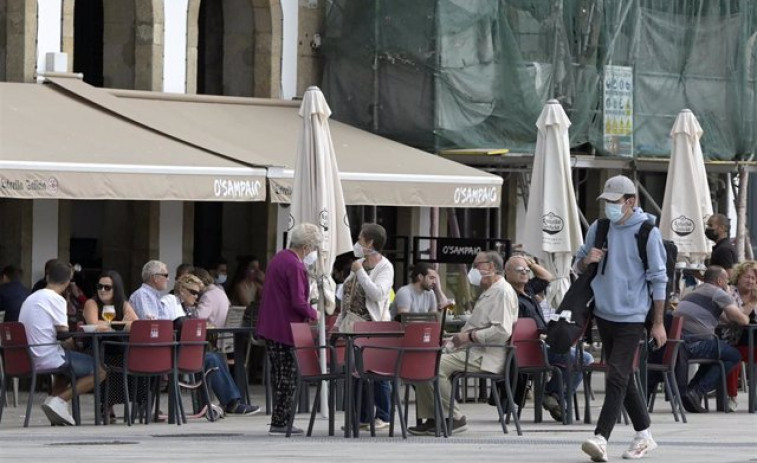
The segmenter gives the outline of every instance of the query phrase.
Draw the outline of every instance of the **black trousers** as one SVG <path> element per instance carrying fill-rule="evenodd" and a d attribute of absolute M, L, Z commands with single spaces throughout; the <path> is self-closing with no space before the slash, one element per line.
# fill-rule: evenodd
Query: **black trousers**
<path fill-rule="evenodd" d="M 650 425 L 650 421 L 646 406 L 638 389 L 633 374 L 633 362 L 644 328 L 644 323 L 622 323 L 608 321 L 600 318 L 596 318 L 597 325 L 608 369 L 606 376 L 606 394 L 594 434 L 602 435 L 608 440 L 621 411 L 621 405 L 625 407 L 636 431 L 647 429 Z"/>

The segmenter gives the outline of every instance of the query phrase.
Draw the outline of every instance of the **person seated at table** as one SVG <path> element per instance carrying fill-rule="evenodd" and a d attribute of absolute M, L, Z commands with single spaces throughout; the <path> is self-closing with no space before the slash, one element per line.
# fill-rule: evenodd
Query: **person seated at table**
<path fill-rule="evenodd" d="M 402 287 L 397 291 L 392 307 L 395 318 L 403 313 L 430 313 L 446 309 L 450 304 L 447 298 L 441 289 L 438 273 L 429 263 L 421 262 L 414 266 L 410 276 L 412 282 Z"/>
<path fill-rule="evenodd" d="M 85 302 L 83 312 L 85 323 L 97 326 L 97 331 L 107 331 L 111 329 L 109 323 L 102 318 L 103 307 L 107 305 L 113 306 L 115 310 L 114 322 L 124 322 L 124 331 L 129 331 L 132 322 L 138 319 L 136 314 L 130 303 L 126 300 L 122 278 L 118 272 L 111 270 L 103 272 L 98 279 L 95 296 Z M 115 422 L 115 415 L 112 405 L 124 403 L 125 399 L 123 392 L 123 376 L 119 374 L 113 374 L 110 379 L 112 383 L 104 405 L 108 407 L 111 424 Z M 123 362 L 124 349 L 114 346 L 105 347 L 103 362 L 107 365 L 121 366 Z"/>
<path fill-rule="evenodd" d="M 225 358 L 214 352 L 205 352 L 204 369 L 207 371 L 213 368 L 219 368 L 216 372 L 210 375 L 210 387 L 225 410 L 227 414 L 244 415 L 248 416 L 256 414 L 261 410 L 259 406 L 244 403 L 240 392 L 229 371 Z M 161 311 L 154 308 L 147 308 L 155 313 L 175 314 L 181 312 L 192 313 L 191 308 L 196 305 L 200 294 L 203 289 L 203 283 L 197 276 L 190 274 L 185 274 L 176 281 L 173 294 L 168 295 L 161 300 L 164 306 Z M 182 319 L 180 317 L 176 317 L 174 321 Z"/>
<path fill-rule="evenodd" d="M 95 385 L 95 372 L 93 357 L 73 350 L 73 339 L 68 339 L 63 343 L 68 349 L 64 349 L 57 341 L 58 334 L 68 332 L 67 302 L 62 296 L 69 284 L 73 274 L 72 265 L 60 260 L 55 260 L 50 263 L 46 277 L 46 287 L 30 295 L 23 303 L 20 311 L 19 320 L 25 327 L 29 344 L 49 344 L 31 348 L 32 360 L 36 369 L 50 369 L 60 367 L 67 363 L 71 365 L 77 378 L 75 386 L 78 395 L 91 391 Z M 68 403 L 72 397 L 72 389 L 57 375 L 53 382 L 52 393 L 45 399 L 42 409 L 52 425 L 74 425 L 75 422 L 69 411 Z M 105 378 L 104 370 L 97 368 L 97 384 Z"/>
<path fill-rule="evenodd" d="M 745 261 L 734 266 L 731 276 L 731 284 L 729 291 L 739 309 L 750 319 L 751 324 L 757 323 L 757 261 Z M 739 350 L 745 362 L 748 357 L 748 343 L 747 332 L 739 325 L 732 323 L 723 324 L 721 319 L 721 324 L 718 328 L 719 337 Z M 737 408 L 738 380 L 741 372 L 740 368 L 735 368 L 727 377 L 727 386 L 729 398 L 729 411 L 733 411 Z"/>
<path fill-rule="evenodd" d="M 471 316 L 459 333 L 454 335 L 450 341 L 454 347 L 452 351 L 441 355 L 439 367 L 439 384 L 443 417 L 449 416 L 451 388 L 450 375 L 466 368 L 466 347 L 471 346 L 467 366 L 469 372 L 484 371 L 498 373 L 504 372 L 505 358 L 502 348 L 490 347 L 477 347 L 476 344 L 505 344 L 510 339 L 513 323 L 518 319 L 518 299 L 515 290 L 503 277 L 504 267 L 502 258 L 496 250 L 477 253 L 467 278 L 472 285 L 481 287 L 483 291 L 477 300 Z M 417 417 L 427 419 L 424 423 L 408 429 L 414 435 L 433 435 L 435 431 L 433 389 L 431 383 L 416 386 Z M 453 424 L 450 433 L 457 433 L 467 430 L 467 422 L 456 401 L 453 408 Z"/>
<path fill-rule="evenodd" d="M 545 334 L 547 325 L 540 303 L 535 295 L 545 292 L 554 277 L 547 269 L 535 262 L 532 258 L 524 256 L 513 256 L 505 263 L 505 275 L 507 282 L 511 284 L 518 296 L 518 318 L 533 318 L 540 332 Z M 544 387 L 543 408 L 548 411 L 554 420 L 559 422 L 563 421 L 562 411 L 558 394 L 557 379 L 554 375 Z M 571 347 L 569 354 L 557 354 L 548 349 L 548 361 L 552 364 L 560 365 L 561 370 L 565 371 L 564 365 L 569 361 L 572 365 L 576 365 L 577 352 L 575 347 Z M 576 391 L 582 380 L 582 372 L 576 368 L 573 372 L 572 381 L 572 391 Z M 516 403 L 520 402 L 525 391 L 526 379 L 522 377 L 523 381 L 519 380 L 515 396 Z M 594 360 L 590 353 L 583 352 L 583 364 L 591 364 Z M 567 389 L 564 392 L 565 400 L 570 400 Z"/>
<path fill-rule="evenodd" d="M 246 307 L 258 301 L 262 293 L 263 284 L 265 280 L 265 274 L 261 268 L 258 258 L 254 256 L 246 256 L 238 259 L 238 265 L 232 281 L 228 286 L 229 299 L 233 305 Z"/>
<path fill-rule="evenodd" d="M 8 265 L 3 268 L 0 274 L 0 311 L 5 312 L 5 316 L 4 321 L 8 322 L 13 321 L 18 321 L 20 308 L 24 300 L 31 294 L 29 289 L 25 287 L 21 281 L 22 270 L 16 266 Z"/>
<path fill-rule="evenodd" d="M 166 313 L 167 310 L 161 302 L 162 293 L 167 290 L 170 277 L 166 264 L 158 260 L 150 260 L 143 267 L 141 272 L 142 284 L 138 289 L 131 294 L 129 301 L 140 320 L 159 319 L 168 319 L 173 320 L 177 317 L 183 315 L 183 310 L 181 315 L 174 313 Z"/>
<path fill-rule="evenodd" d="M 739 309 L 734 300 L 728 293 L 728 273 L 721 266 L 709 266 L 705 272 L 703 284 L 682 299 L 674 313 L 674 317 L 682 317 L 684 346 L 690 358 L 702 358 L 719 359 L 724 363 L 726 375 L 741 362 L 741 355 L 737 349 L 714 336 L 718 321 L 722 318 L 740 325 L 749 324 L 749 318 Z M 713 365 L 700 365 L 694 377 L 688 384 L 688 390 L 683 401 L 685 408 L 692 412 L 701 413 L 706 411 L 701 403 L 704 395 L 715 389 L 720 380 L 720 367 Z"/>

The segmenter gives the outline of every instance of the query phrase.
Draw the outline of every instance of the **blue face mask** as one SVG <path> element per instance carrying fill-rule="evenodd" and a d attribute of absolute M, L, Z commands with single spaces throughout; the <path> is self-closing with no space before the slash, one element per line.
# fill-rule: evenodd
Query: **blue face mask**
<path fill-rule="evenodd" d="M 607 217 L 611 222 L 616 223 L 621 220 L 624 214 L 622 210 L 622 204 L 620 204 L 605 202 L 605 213 Z"/>

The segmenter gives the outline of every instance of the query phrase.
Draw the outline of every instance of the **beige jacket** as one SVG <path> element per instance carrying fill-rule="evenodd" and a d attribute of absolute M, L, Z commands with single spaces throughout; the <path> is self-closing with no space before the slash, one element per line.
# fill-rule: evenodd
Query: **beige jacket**
<path fill-rule="evenodd" d="M 475 330 L 475 337 L 478 344 L 506 344 L 511 336 L 513 323 L 518 319 L 518 299 L 514 288 L 502 277 L 478 297 L 470 318 L 464 326 L 461 331 Z M 481 370 L 497 373 L 504 371 L 505 361 L 504 349 L 496 348 L 472 347 L 470 351 L 469 361 L 474 361 L 481 357 Z"/>

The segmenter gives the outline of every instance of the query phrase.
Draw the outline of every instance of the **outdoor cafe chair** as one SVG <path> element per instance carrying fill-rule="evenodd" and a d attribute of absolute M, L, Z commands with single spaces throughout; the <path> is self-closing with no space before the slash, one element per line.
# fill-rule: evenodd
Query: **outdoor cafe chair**
<path fill-rule="evenodd" d="M 515 376 L 516 385 L 520 374 L 532 377 L 534 397 L 534 422 L 540 422 L 544 390 L 548 373 L 557 379 L 558 391 L 558 402 L 562 411 L 563 424 L 567 423 L 566 407 L 564 397 L 564 390 L 565 384 L 561 368 L 557 365 L 551 364 L 548 359 L 547 346 L 541 338 L 535 320 L 531 318 L 520 318 L 514 323 L 510 341 L 515 350 L 515 363 L 516 367 Z M 525 400 L 525 393 L 516 413 L 520 416 Z"/>
<path fill-rule="evenodd" d="M 511 415 L 515 424 L 518 436 L 522 435 L 519 417 L 517 413 L 513 413 L 515 406 L 513 396 L 513 385 L 511 381 L 514 359 L 514 348 L 512 344 L 469 344 L 465 346 L 466 355 L 465 360 L 465 369 L 450 374 L 450 379 L 452 387 L 450 398 L 449 414 L 447 427 L 451 430 L 453 425 L 453 407 L 456 396 L 457 398 L 460 380 L 465 381 L 469 378 L 488 380 L 492 383 L 492 393 L 502 429 L 505 434 L 509 433 L 506 423 L 508 422 Z M 481 348 L 479 347 L 498 348 L 502 349 L 505 360 L 505 366 L 503 371 L 499 373 L 495 373 L 486 371 L 468 371 L 467 367 L 471 348 Z M 508 405 L 506 418 L 499 394 L 495 391 L 497 383 L 504 384 Z"/>
<path fill-rule="evenodd" d="M 215 367 L 206 371 L 204 367 L 205 352 L 208 345 L 206 338 L 207 320 L 187 318 L 182 323 L 178 345 L 176 366 L 178 375 L 186 375 L 192 380 L 188 382 L 178 381 L 179 393 L 182 388 L 194 391 L 200 390 L 201 398 L 201 410 L 195 416 L 205 416 L 210 422 L 223 416 L 223 411 L 212 404 L 211 398 L 208 386 L 209 377 L 219 369 Z M 186 416 L 182 401 L 178 400 L 182 422 L 186 423 Z M 199 376 L 199 380 L 195 379 Z"/>
<path fill-rule="evenodd" d="M 361 377 L 370 381 L 391 380 L 393 385 L 392 403 L 390 413 L 393 420 L 395 408 L 399 415 L 403 439 L 407 439 L 407 430 L 409 391 L 411 385 L 432 382 L 434 394 L 434 411 L 437 437 L 442 433 L 446 438 L 448 434 L 443 417 L 438 375 L 441 350 L 438 339 L 442 327 L 437 321 L 431 322 L 413 322 L 406 325 L 403 338 L 385 338 L 363 339 L 356 341 L 359 352 L 357 356 L 358 371 Z M 405 383 L 404 405 L 404 415 L 402 411 L 402 403 L 399 395 L 400 387 Z M 391 421 L 390 421 L 390 436 L 394 435 Z M 375 435 L 375 429 L 371 429 L 372 435 Z"/>
<path fill-rule="evenodd" d="M 683 423 L 687 422 L 680 392 L 675 373 L 679 349 L 682 343 L 682 339 L 683 317 L 673 317 L 669 331 L 667 335 L 667 340 L 661 363 L 647 363 L 647 371 L 660 371 L 663 375 L 665 390 L 669 398 L 673 415 L 676 422 L 679 422 L 678 411 L 680 412 Z M 652 392 L 648 398 L 648 412 L 653 412 L 656 392 Z"/>
<path fill-rule="evenodd" d="M 132 322 L 128 342 L 104 341 L 103 345 L 121 346 L 125 349 L 123 366 L 106 366 L 113 373 L 121 373 L 123 377 L 125 404 L 124 402 L 125 420 L 130 427 L 133 421 L 133 415 L 130 411 L 130 402 L 134 401 L 134 409 L 138 408 L 145 411 L 145 424 L 149 423 L 154 393 L 158 400 L 160 394 L 159 387 L 162 375 L 169 375 L 168 399 L 176 405 L 173 409 L 177 425 L 181 425 L 182 419 L 177 410 L 179 406 L 178 402 L 177 371 L 175 367 L 175 349 L 177 344 L 174 340 L 174 328 L 172 320 L 137 320 Z M 139 379 L 152 379 L 153 387 L 147 387 L 147 397 L 137 397 L 137 381 L 133 382 L 132 393 L 129 393 L 128 376 L 133 376 Z M 158 419 L 159 400 L 155 401 L 155 419 Z M 104 397 L 108 397 L 109 385 L 109 380 L 106 380 L 106 393 Z"/>
<path fill-rule="evenodd" d="M 329 395 L 328 399 L 329 415 L 329 436 L 334 436 L 335 395 L 336 395 L 335 387 L 336 382 L 343 379 L 343 373 L 338 371 L 335 362 L 336 356 L 333 351 L 333 346 L 320 346 L 316 344 L 309 323 L 290 323 L 294 346 L 294 353 L 297 369 L 296 387 L 291 406 L 291 414 L 287 429 L 286 437 L 290 437 L 300 397 L 304 390 L 308 390 L 310 385 L 315 384 L 316 388 L 315 400 L 312 409 L 307 432 L 307 436 L 311 436 L 316 414 L 320 403 L 320 394 L 323 381 L 329 381 Z M 328 349 L 333 352 L 330 357 L 330 369 L 322 373 L 318 355 L 320 349 Z"/>
<path fill-rule="evenodd" d="M 34 365 L 31 351 L 31 347 L 38 347 L 55 345 L 59 343 L 29 344 L 26 333 L 25 326 L 20 322 L 2 322 L 0 326 L 0 354 L 2 358 L 3 369 L 0 390 L 2 394 L 0 398 L 0 422 L 6 400 L 6 381 L 10 378 L 16 378 L 27 377 L 31 378 L 30 392 L 28 396 L 24 427 L 28 427 L 31 415 L 38 375 L 49 375 L 58 374 L 67 376 L 71 382 L 72 390 L 72 407 L 73 415 L 76 425 L 80 425 L 80 413 L 79 398 L 75 386 L 77 379 L 71 364 L 68 360 L 58 368 L 46 369 L 37 369 Z"/>

